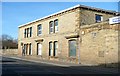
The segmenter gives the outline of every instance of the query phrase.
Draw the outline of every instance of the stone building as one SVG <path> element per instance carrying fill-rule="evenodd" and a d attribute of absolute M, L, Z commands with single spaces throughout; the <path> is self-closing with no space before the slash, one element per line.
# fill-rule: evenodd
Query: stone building
<path fill-rule="evenodd" d="M 18 48 L 19 55 L 37 57 L 48 60 L 52 60 L 68 62 L 86 64 L 94 64 L 109 63 L 113 63 L 118 62 L 118 24 L 116 24 L 110 25 L 108 22 L 110 17 L 114 17 L 115 16 L 120 15 L 120 13 L 119 13 L 112 11 L 105 10 L 97 8 L 90 7 L 82 5 L 77 5 L 73 7 L 72 7 L 42 18 L 36 20 L 19 26 Z"/>

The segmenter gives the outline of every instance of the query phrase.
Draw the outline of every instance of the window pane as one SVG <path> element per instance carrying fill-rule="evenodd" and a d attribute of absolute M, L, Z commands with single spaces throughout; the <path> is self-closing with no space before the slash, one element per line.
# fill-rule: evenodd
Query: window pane
<path fill-rule="evenodd" d="M 58 30 L 58 26 L 55 26 L 55 32 L 59 31 Z"/>
<path fill-rule="evenodd" d="M 50 49 L 52 49 L 52 42 L 50 42 Z"/>
<path fill-rule="evenodd" d="M 33 45 L 29 44 L 29 55 L 32 55 L 32 46 Z"/>
<path fill-rule="evenodd" d="M 29 34 L 29 28 L 27 28 L 27 38 Z"/>
<path fill-rule="evenodd" d="M 52 56 L 52 51 L 53 53 L 52 46 L 52 42 L 50 42 L 49 45 L 49 56 Z"/>
<path fill-rule="evenodd" d="M 76 56 L 76 41 L 74 39 L 73 41 L 69 41 L 69 55 L 72 56 Z"/>
<path fill-rule="evenodd" d="M 41 25 L 38 25 L 38 30 L 41 30 Z"/>
<path fill-rule="evenodd" d="M 24 38 L 26 38 L 26 28 L 24 31 Z"/>
<path fill-rule="evenodd" d="M 24 44 L 24 53 L 26 56 L 27 52 L 27 44 Z"/>
<path fill-rule="evenodd" d="M 102 16 L 100 15 L 96 15 L 96 22 L 101 22 L 102 20 Z"/>
<path fill-rule="evenodd" d="M 53 21 L 49 23 L 49 32 L 52 33 L 53 31 L 54 26 Z"/>
<path fill-rule="evenodd" d="M 50 28 L 50 32 L 53 32 L 53 28 Z"/>
<path fill-rule="evenodd" d="M 58 30 L 58 20 L 55 20 L 54 24 L 55 22 L 55 32 L 59 31 Z"/>
<path fill-rule="evenodd" d="M 40 25 L 42 24 L 38 25 L 38 37 L 41 33 L 42 35 L 42 25 Z"/>
<path fill-rule="evenodd" d="M 30 37 L 32 37 L 32 27 L 30 27 Z"/>
<path fill-rule="evenodd" d="M 40 31 L 38 31 L 38 36 L 41 35 L 42 32 Z"/>
<path fill-rule="evenodd" d="M 57 56 L 58 44 L 58 42 L 56 40 L 54 43 L 54 54 L 53 52 L 54 56 Z"/>

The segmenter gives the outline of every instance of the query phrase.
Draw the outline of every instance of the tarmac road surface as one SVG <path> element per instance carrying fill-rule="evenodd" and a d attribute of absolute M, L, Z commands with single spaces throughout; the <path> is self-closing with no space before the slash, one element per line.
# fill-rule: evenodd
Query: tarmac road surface
<path fill-rule="evenodd" d="M 93 67 L 77 66 L 72 66 L 68 67 L 62 66 L 64 67 L 60 66 L 53 65 L 42 63 L 38 63 L 26 61 L 12 58 L 4 57 L 2 57 L 2 63 L 1 61 L 2 67 L 2 76 L 48 76 L 52 75 L 53 76 L 53 75 L 58 76 L 58 75 L 63 76 L 71 76 L 80 75 L 80 76 L 84 74 L 84 75 L 87 74 L 97 74 L 103 76 L 103 75 L 100 74 L 104 74 L 107 75 L 105 74 L 114 75 L 118 75 L 118 69 L 104 69 L 97 67 Z"/>

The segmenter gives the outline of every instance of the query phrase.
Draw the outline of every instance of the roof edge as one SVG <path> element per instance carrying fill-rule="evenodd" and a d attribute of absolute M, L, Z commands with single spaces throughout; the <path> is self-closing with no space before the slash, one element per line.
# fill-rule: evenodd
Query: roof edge
<path fill-rule="evenodd" d="M 57 14 L 65 11 L 70 10 L 74 8 L 80 7 L 79 3 L 78 5 L 65 9 L 55 13 L 51 14 L 47 16 L 45 16 L 41 18 L 28 22 L 17 27 L 19 27 L 19 28 L 25 25 L 38 21 L 43 19 Z"/>
<path fill-rule="evenodd" d="M 117 14 L 120 14 L 120 12 L 119 12 L 108 10 L 97 8 L 88 6 L 77 4 L 79 5 L 76 5 L 72 7 L 65 9 L 55 13 L 51 14 L 47 16 L 45 16 L 41 18 L 28 22 L 24 24 L 18 26 L 19 28 L 32 23 L 38 21 L 49 17 L 63 12 L 76 8 L 80 7 L 81 8 L 86 8 L 91 9 L 104 11 Z"/>

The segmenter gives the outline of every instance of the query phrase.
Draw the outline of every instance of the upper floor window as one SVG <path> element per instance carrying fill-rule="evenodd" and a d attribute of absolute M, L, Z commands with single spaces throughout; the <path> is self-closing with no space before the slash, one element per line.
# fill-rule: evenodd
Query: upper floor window
<path fill-rule="evenodd" d="M 53 33 L 54 31 L 54 24 L 52 20 L 49 24 L 49 33 Z"/>
<path fill-rule="evenodd" d="M 29 28 L 27 28 L 27 38 L 29 35 Z"/>
<path fill-rule="evenodd" d="M 57 18 L 54 22 L 55 30 L 55 32 L 58 32 L 58 20 Z"/>
<path fill-rule="evenodd" d="M 26 38 L 26 28 L 24 31 L 24 38 Z"/>
<path fill-rule="evenodd" d="M 57 19 L 53 21 L 50 21 L 49 24 L 49 33 L 54 33 L 58 32 L 58 19 Z"/>
<path fill-rule="evenodd" d="M 40 23 L 37 28 L 38 30 L 38 36 L 42 34 L 42 25 Z"/>
<path fill-rule="evenodd" d="M 32 37 L 32 27 L 30 27 L 30 37 Z"/>
<path fill-rule="evenodd" d="M 96 22 L 100 22 L 104 20 L 103 19 L 102 15 L 98 15 L 96 14 L 95 18 Z"/>
<path fill-rule="evenodd" d="M 28 27 L 30 28 L 25 28 L 24 31 L 24 38 L 32 37 L 32 27 Z"/>

